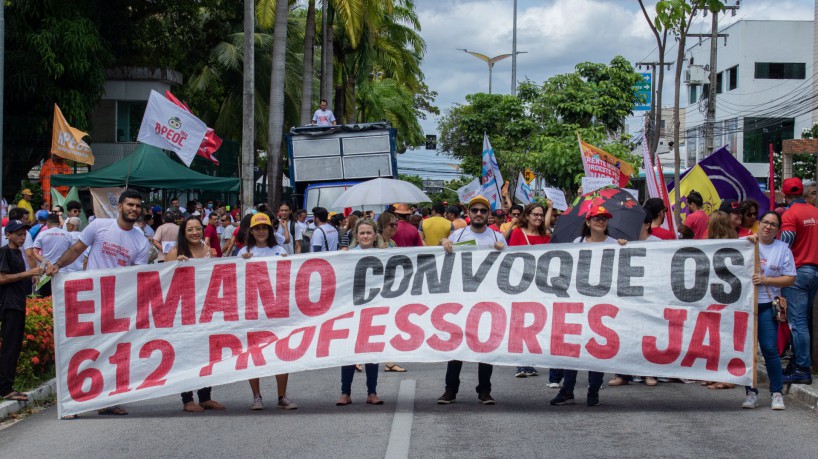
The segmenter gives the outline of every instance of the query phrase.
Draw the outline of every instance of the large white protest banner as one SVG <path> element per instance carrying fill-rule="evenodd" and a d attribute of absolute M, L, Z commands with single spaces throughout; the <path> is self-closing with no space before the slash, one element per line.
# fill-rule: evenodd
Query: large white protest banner
<path fill-rule="evenodd" d="M 258 377 L 365 362 L 433 362 L 453 359 L 507 365 L 529 365 L 751 384 L 754 376 L 754 289 L 750 281 L 755 261 L 754 245 L 745 240 L 698 240 L 604 245 L 562 244 L 510 247 L 500 251 L 474 247 L 457 247 L 451 256 L 436 247 L 327 253 L 280 258 L 216 259 L 63 274 L 53 280 L 59 416 Z"/>

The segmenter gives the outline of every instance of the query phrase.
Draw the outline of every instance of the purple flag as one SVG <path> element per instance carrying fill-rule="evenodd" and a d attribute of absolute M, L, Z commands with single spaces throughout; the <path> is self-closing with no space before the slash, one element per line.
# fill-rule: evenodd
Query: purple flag
<path fill-rule="evenodd" d="M 756 179 L 724 146 L 700 161 L 698 165 L 704 170 L 719 195 L 721 199 L 733 199 L 740 201 L 747 199 L 754 199 L 759 205 L 759 217 L 769 210 L 769 199 L 762 191 Z M 669 190 L 673 190 L 673 182 L 667 185 Z M 680 176 L 680 180 L 684 178 L 690 169 Z"/>

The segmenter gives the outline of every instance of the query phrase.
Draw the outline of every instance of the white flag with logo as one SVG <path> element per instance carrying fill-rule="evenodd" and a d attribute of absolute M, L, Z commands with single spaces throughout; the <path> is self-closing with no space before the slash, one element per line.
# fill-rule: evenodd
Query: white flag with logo
<path fill-rule="evenodd" d="M 475 179 L 471 182 L 458 189 L 457 192 L 460 203 L 468 203 L 471 199 L 480 194 L 481 188 L 480 179 Z"/>
<path fill-rule="evenodd" d="M 92 197 L 95 218 L 118 218 L 119 214 L 117 206 L 119 197 L 124 190 L 124 187 L 111 187 L 107 188 L 91 188 L 90 190 Z"/>
<path fill-rule="evenodd" d="M 163 149 L 174 151 L 186 166 L 190 166 L 207 132 L 207 126 L 190 112 L 186 111 L 155 91 L 151 92 L 137 139 L 140 142 Z"/>
<path fill-rule="evenodd" d="M 494 210 L 502 209 L 502 201 L 501 190 L 504 184 L 500 169 L 492 147 L 489 141 L 487 134 L 484 133 L 483 149 L 482 154 L 482 182 L 484 191 L 483 195 L 488 199 L 491 204 L 491 209 Z M 492 190 L 490 193 L 485 190 Z"/>
<path fill-rule="evenodd" d="M 534 201 L 534 194 L 530 187 L 526 183 L 521 172 L 518 177 L 517 184 L 515 191 L 515 197 L 521 202 L 525 205 L 530 204 Z"/>

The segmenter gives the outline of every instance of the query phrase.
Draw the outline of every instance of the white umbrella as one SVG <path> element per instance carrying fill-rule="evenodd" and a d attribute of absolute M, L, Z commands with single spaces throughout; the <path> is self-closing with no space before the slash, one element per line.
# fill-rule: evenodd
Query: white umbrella
<path fill-rule="evenodd" d="M 425 193 L 412 183 L 406 181 L 384 178 L 376 178 L 353 186 L 343 192 L 332 205 L 331 209 L 372 205 L 387 205 L 397 203 L 408 203 L 431 202 L 431 200 Z"/>

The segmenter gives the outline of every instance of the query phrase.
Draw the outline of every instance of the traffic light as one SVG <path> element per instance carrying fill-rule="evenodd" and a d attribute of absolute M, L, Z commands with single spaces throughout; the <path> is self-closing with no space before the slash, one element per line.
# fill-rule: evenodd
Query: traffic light
<path fill-rule="evenodd" d="M 426 150 L 436 150 L 436 135 L 426 135 L 426 139 L 425 146 Z"/>

